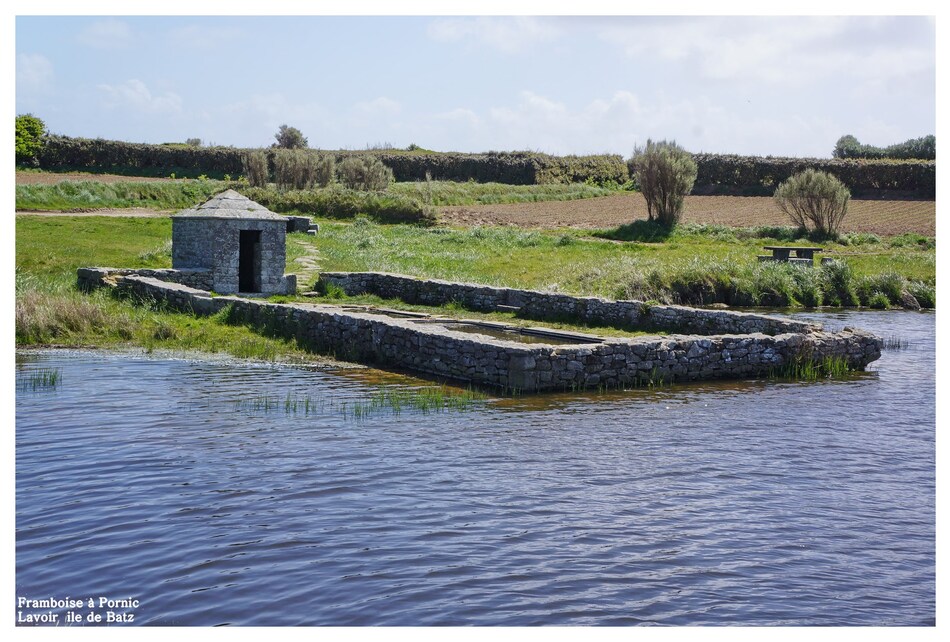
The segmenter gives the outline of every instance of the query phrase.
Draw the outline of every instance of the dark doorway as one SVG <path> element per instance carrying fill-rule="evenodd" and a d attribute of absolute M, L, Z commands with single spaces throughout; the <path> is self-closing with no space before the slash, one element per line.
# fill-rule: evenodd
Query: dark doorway
<path fill-rule="evenodd" d="M 261 292 L 261 230 L 241 230 L 240 235 L 239 262 L 239 292 Z"/>

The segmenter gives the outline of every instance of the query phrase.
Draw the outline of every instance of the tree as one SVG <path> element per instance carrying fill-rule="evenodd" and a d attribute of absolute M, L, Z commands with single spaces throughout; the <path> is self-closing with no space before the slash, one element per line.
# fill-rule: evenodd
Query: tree
<path fill-rule="evenodd" d="M 647 203 L 649 220 L 671 227 L 677 224 L 681 216 L 685 197 L 693 187 L 698 173 L 697 164 L 690 154 L 673 141 L 652 142 L 649 138 L 645 147 L 637 147 L 630 162 L 641 191 Z"/>
<path fill-rule="evenodd" d="M 37 164 L 36 156 L 43 147 L 43 141 L 46 131 L 44 122 L 39 118 L 30 114 L 16 116 L 16 131 L 15 148 L 17 164 Z"/>
<path fill-rule="evenodd" d="M 810 222 L 815 232 L 822 236 L 832 238 L 836 236 L 839 225 L 846 214 L 850 197 L 850 191 L 840 180 L 828 173 L 812 169 L 808 169 L 792 176 L 778 186 L 774 194 L 774 198 L 779 207 L 801 228 L 807 229 Z"/>
<path fill-rule="evenodd" d="M 290 149 L 300 149 L 308 147 L 308 143 L 307 138 L 303 136 L 299 129 L 284 124 L 280 126 L 278 131 L 275 135 L 276 142 L 275 147 Z"/>

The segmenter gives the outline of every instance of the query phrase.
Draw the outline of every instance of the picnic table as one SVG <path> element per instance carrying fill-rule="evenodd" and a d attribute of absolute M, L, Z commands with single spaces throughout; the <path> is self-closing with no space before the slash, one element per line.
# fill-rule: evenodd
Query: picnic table
<path fill-rule="evenodd" d="M 814 253 L 822 251 L 821 247 L 772 246 L 764 246 L 765 250 L 771 251 L 772 255 L 761 255 L 758 257 L 760 261 L 772 261 L 789 262 L 802 264 L 813 265 L 814 257 Z M 794 258 L 790 255 L 794 253 Z"/>

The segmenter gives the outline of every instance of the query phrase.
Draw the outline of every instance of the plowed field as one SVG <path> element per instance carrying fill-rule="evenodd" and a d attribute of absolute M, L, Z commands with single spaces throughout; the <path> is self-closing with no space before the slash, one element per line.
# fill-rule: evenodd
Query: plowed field
<path fill-rule="evenodd" d="M 631 193 L 584 200 L 493 205 L 483 205 L 440 208 L 440 216 L 445 223 L 468 226 L 479 225 L 511 225 L 529 228 L 609 228 L 647 217 L 646 203 L 641 194 Z M 855 200 L 851 201 L 848 213 L 842 224 L 840 232 L 865 232 L 888 236 L 909 232 L 935 236 L 935 201 L 887 200 Z M 688 196 L 682 221 L 740 227 L 767 225 L 791 225 L 790 221 L 770 197 L 698 196 Z"/>

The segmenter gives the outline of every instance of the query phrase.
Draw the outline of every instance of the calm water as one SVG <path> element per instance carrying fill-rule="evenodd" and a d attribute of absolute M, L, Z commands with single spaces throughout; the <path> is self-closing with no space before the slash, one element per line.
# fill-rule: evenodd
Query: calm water
<path fill-rule="evenodd" d="M 602 395 L 556 395 L 489 402 L 472 410 L 439 413 L 381 411 L 356 419 L 348 408 L 372 395 L 380 382 L 375 370 L 336 372 L 90 353 L 34 353 L 18 360 L 16 410 L 16 595 L 25 599 L 96 600 L 76 613 L 133 613 L 133 624 L 240 625 L 632 625 L 636 624 L 933 625 L 935 621 L 935 318 L 934 314 L 857 312 L 803 316 L 834 326 L 853 325 L 909 341 L 903 349 L 886 351 L 869 372 L 845 380 L 808 384 L 769 382 L 689 385 Z M 283 403 L 288 394 L 309 395 L 319 407 L 295 414 Z M 30 387 L 31 374 L 53 368 L 62 376 L 53 386 Z M 136 606 L 99 606 L 98 599 L 138 601 Z M 420 383 L 389 375 L 387 385 Z M 259 400 L 281 399 L 266 409 Z M 57 609 L 24 609 L 23 615 Z"/>

